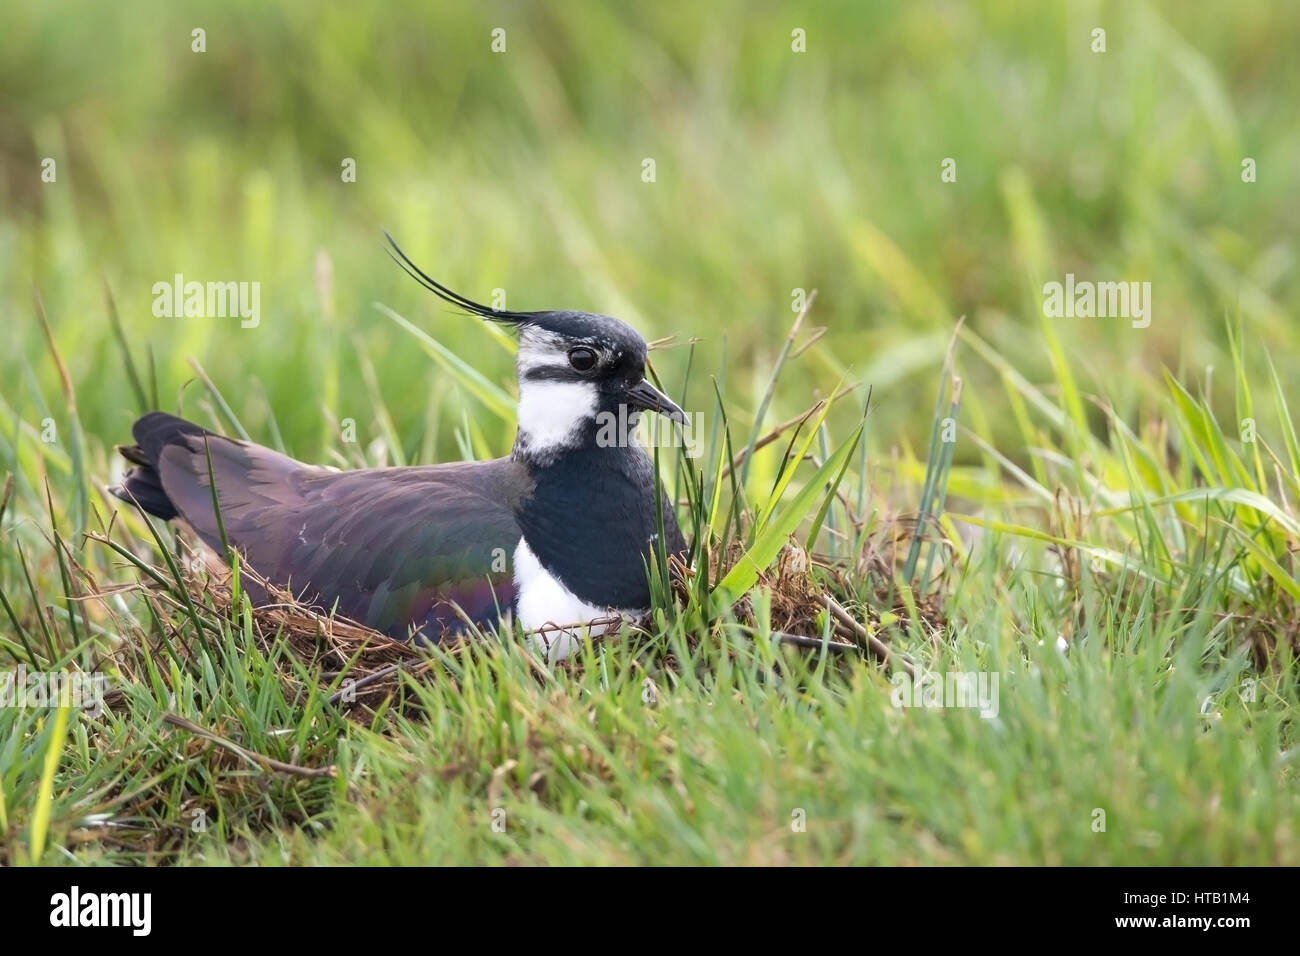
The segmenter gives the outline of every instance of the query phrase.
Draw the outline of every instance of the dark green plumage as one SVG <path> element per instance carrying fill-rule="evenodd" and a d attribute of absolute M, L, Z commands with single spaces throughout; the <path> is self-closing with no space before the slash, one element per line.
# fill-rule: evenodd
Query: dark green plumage
<path fill-rule="evenodd" d="M 461 624 L 455 604 L 474 622 L 487 625 L 512 606 L 514 586 L 508 569 L 521 534 L 509 504 L 528 492 L 530 481 L 524 468 L 510 459 L 417 467 L 342 472 L 306 465 L 264 447 L 214 435 L 185 420 L 161 413 L 141 417 L 132 431 L 138 445 L 122 451 L 136 465 L 116 494 L 147 506 L 162 494 L 171 508 L 153 508 L 161 517 L 182 517 L 209 546 L 220 552 L 220 534 L 211 499 L 208 457 L 228 541 L 261 576 L 294 592 L 303 601 L 340 614 L 397 637 L 405 637 L 411 625 L 432 640 Z"/>

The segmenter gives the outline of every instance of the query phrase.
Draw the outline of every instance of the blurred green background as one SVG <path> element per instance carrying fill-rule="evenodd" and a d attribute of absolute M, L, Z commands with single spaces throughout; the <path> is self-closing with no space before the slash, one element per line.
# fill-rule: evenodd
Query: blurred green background
<path fill-rule="evenodd" d="M 108 280 L 138 359 L 151 347 L 163 405 L 173 409 L 197 357 L 254 437 L 266 441 L 272 408 L 290 452 L 318 460 L 336 440 L 328 418 L 354 417 L 363 443 L 378 427 L 361 366 L 373 361 L 379 394 L 409 452 L 457 455 L 453 426 L 481 412 L 373 302 L 387 303 L 509 388 L 511 356 L 486 329 L 433 300 L 390 263 L 381 246 L 385 226 L 434 277 L 481 301 L 504 287 L 511 308 L 577 307 L 620 315 L 648 336 L 699 337 L 698 368 L 724 375 L 729 410 L 745 429 L 792 318 L 792 289 L 820 289 L 810 321 L 828 334 L 784 376 L 769 422 L 795 414 L 844 375 L 874 386 L 873 448 L 925 441 L 939 363 L 958 315 L 1036 382 L 1051 378 L 1044 334 L 1060 336 L 1080 384 L 1131 414 L 1165 366 L 1198 381 L 1207 365 L 1225 366 L 1226 318 L 1243 321 L 1249 369 L 1271 352 L 1286 383 L 1297 380 L 1294 225 L 1300 218 L 1300 128 L 1295 111 L 1300 5 L 1292 3 L 525 3 L 362 5 L 349 3 L 141 2 L 125 7 L 11 0 L 0 9 L 0 309 L 5 329 L 0 378 L 6 410 L 34 427 L 47 403 L 59 420 L 58 381 L 33 313 L 32 289 L 42 296 L 91 441 L 122 441 L 136 412 L 107 317 L 102 280 Z M 1064 276 L 1152 282 L 1155 319 L 1146 331 L 1112 319 L 1043 320 L 1041 284 Z M 242 330 L 235 319 L 153 317 L 151 286 L 180 272 L 188 279 L 261 282 L 261 326 Z M 963 371 L 997 430 L 1005 399 L 987 367 L 966 359 Z M 686 348 L 655 356 L 662 379 L 675 392 L 685 373 Z M 694 376 L 689 404 L 706 410 L 713 400 L 707 377 Z M 509 429 L 486 428 L 491 453 L 509 448 Z M 957 182 L 940 182 L 941 161 L 956 159 Z M 1256 160 L 1258 182 L 1242 183 L 1242 158 Z M 41 182 L 43 158 L 56 159 L 57 182 Z M 341 161 L 356 159 L 356 183 L 341 181 Z M 206 53 L 191 51 L 193 29 L 206 30 Z M 1096 27 L 1106 29 L 1106 53 L 1091 52 Z M 806 53 L 792 52 L 792 30 L 806 31 Z M 505 29 L 506 52 L 492 52 L 493 29 Z M 656 160 L 655 182 L 642 181 L 643 159 Z M 1231 400 L 1227 375 L 1215 397 Z"/>
<path fill-rule="evenodd" d="M 5 2 L 0 7 L 0 476 L 0 525 L 0 653 L 49 667 L 117 660 L 125 707 L 63 726 L 35 708 L 0 710 L 0 861 L 484 862 L 1296 863 L 1295 755 L 1300 449 L 1278 400 L 1300 380 L 1295 224 L 1300 221 L 1300 124 L 1296 119 L 1298 2 L 509 3 Z M 851 460 L 836 507 L 805 464 L 773 482 L 787 442 L 768 444 L 748 474 L 746 505 L 768 504 L 754 576 L 802 521 L 817 581 L 899 652 L 932 671 L 985 669 L 1006 676 L 1000 721 L 895 709 L 882 671 L 853 665 L 830 676 L 825 657 L 774 655 L 776 581 L 744 586 L 755 624 L 705 623 L 703 593 L 664 612 L 648 642 L 682 660 L 699 623 L 698 666 L 649 670 L 637 640 L 613 642 L 586 666 L 541 682 L 525 657 L 475 645 L 466 672 L 434 670 L 419 689 L 430 718 L 375 735 L 303 689 L 278 640 L 262 648 L 217 610 L 187 619 L 125 589 L 169 551 L 90 490 L 122 472 L 113 450 L 143 406 L 125 373 L 104 284 L 141 370 L 151 352 L 162 407 L 220 423 L 192 357 L 254 438 L 310 461 L 343 464 L 504 454 L 513 439 L 509 340 L 422 291 L 384 254 L 383 227 L 433 276 L 479 301 L 504 288 L 510 309 L 577 308 L 614 314 L 678 344 L 653 356 L 665 386 L 710 420 L 717 376 L 738 448 L 744 448 L 792 322 L 792 290 L 820 290 L 797 351 L 778 379 L 765 427 L 794 417 L 844 379 L 873 387 L 865 456 Z M 1065 277 L 1151 283 L 1153 320 L 1044 318 L 1042 285 Z M 192 282 L 260 282 L 260 320 L 154 317 L 152 288 L 179 273 Z M 338 770 L 337 780 L 267 780 L 163 722 L 174 711 L 259 754 Z M 960 316 L 961 440 L 937 439 L 943 361 Z M 756 537 L 717 496 L 699 538 L 717 559 Z M 490 380 L 476 392 L 376 303 L 402 315 Z M 846 448 L 862 405 L 845 401 L 812 453 Z M 128 828 L 72 834 L 115 815 L 144 836 L 138 847 L 116 843 Z M 113 516 L 119 548 L 76 534 Z M 652 720 L 641 715 L 645 672 L 664 692 Z M 32 292 L 42 300 L 67 385 L 44 340 Z M 508 835 L 483 825 L 499 799 L 511 808 Z M 1259 416 L 1259 441 L 1239 440 L 1237 416 Z M 211 809 L 212 833 L 192 831 L 192 808 Z M 344 445 L 335 422 L 352 418 L 359 444 Z M 808 808 L 808 833 L 791 830 L 791 808 Z M 1111 813 L 1110 839 L 1093 829 L 1097 808 Z"/>

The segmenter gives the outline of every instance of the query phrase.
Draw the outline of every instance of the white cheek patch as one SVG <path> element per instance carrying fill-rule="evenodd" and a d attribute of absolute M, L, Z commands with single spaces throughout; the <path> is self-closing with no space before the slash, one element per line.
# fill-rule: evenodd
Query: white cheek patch
<path fill-rule="evenodd" d="M 518 429 L 520 437 L 530 454 L 543 455 L 568 447 L 575 443 L 585 423 L 594 420 L 598 402 L 597 392 L 593 383 L 523 379 L 520 383 L 520 396 L 518 410 Z"/>
<path fill-rule="evenodd" d="M 546 349 L 526 348 L 521 346 L 517 356 L 517 372 L 521 378 L 528 372 L 540 369 L 569 369 L 567 354 Z"/>
<path fill-rule="evenodd" d="M 556 369 L 568 369 L 567 346 L 574 344 L 554 334 L 534 329 L 524 329 L 520 334 L 517 356 L 517 368 L 520 378 L 528 371 L 545 368 Z"/>
<path fill-rule="evenodd" d="M 611 624 L 585 625 L 592 620 L 617 616 L 620 612 L 591 605 L 581 600 L 545 569 L 525 541 L 521 539 L 514 553 L 514 579 L 516 587 L 516 616 L 527 631 L 535 631 L 547 625 L 571 625 L 530 635 L 529 642 L 534 650 L 544 655 L 549 662 L 563 660 L 580 648 L 584 630 L 594 636 L 604 633 Z"/>

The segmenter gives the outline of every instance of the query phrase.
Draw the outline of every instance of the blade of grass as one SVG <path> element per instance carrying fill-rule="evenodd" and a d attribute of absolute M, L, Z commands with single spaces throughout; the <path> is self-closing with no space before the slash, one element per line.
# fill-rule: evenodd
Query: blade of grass
<path fill-rule="evenodd" d="M 53 804 L 53 780 L 59 764 L 70 716 L 71 707 L 57 707 L 50 730 L 30 828 L 29 852 L 30 862 L 34 865 L 39 865 L 44 853 Z"/>

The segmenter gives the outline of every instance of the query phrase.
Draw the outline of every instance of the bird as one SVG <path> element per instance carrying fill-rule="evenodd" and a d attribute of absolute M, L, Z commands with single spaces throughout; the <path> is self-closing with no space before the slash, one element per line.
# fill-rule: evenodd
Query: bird
<path fill-rule="evenodd" d="M 342 616 L 398 639 L 440 643 L 470 630 L 516 620 L 551 660 L 562 660 L 580 646 L 582 631 L 598 635 L 619 618 L 642 615 L 651 605 L 649 566 L 671 555 L 685 556 L 687 545 L 673 506 L 656 475 L 654 461 L 632 432 L 642 413 L 653 412 L 685 426 L 687 414 L 646 377 L 647 343 L 632 327 L 612 316 L 578 311 L 512 311 L 484 306 L 428 277 L 385 232 L 391 257 L 424 288 L 465 312 L 516 332 L 517 424 L 510 455 L 492 460 L 346 470 L 308 464 L 253 442 L 223 436 L 161 410 L 141 416 L 132 427 L 133 444 L 116 449 L 131 467 L 111 493 L 155 518 L 184 524 L 216 554 L 237 550 L 242 565 L 312 609 Z M 271 602 L 267 591 L 251 580 L 244 587 L 255 604 Z"/>

